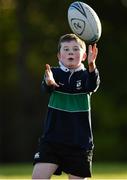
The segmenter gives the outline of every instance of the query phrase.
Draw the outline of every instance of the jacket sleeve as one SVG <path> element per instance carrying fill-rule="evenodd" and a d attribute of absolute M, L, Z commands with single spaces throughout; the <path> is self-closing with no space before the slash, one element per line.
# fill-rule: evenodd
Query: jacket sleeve
<path fill-rule="evenodd" d="M 100 80 L 99 71 L 98 72 L 97 68 L 92 72 L 88 72 L 88 77 L 86 79 L 85 88 L 87 92 L 95 92 L 98 88 L 100 84 Z"/>
<path fill-rule="evenodd" d="M 54 89 L 54 87 L 52 86 L 48 86 L 45 81 L 45 79 L 43 79 L 41 85 L 42 94 L 43 93 L 47 93 L 45 92 L 51 93 Z"/>

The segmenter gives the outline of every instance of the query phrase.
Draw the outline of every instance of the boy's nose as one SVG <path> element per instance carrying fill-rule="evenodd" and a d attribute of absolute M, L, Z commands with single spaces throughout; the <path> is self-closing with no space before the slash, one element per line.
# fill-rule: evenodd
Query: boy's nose
<path fill-rule="evenodd" d="M 73 51 L 71 51 L 70 50 L 69 55 L 73 55 Z"/>

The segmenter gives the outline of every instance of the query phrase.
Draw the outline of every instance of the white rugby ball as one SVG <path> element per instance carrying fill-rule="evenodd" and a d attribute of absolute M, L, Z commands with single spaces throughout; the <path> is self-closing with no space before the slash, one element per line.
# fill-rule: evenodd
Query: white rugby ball
<path fill-rule="evenodd" d="M 100 39 L 102 31 L 102 28 L 100 20 L 97 14 L 90 6 L 83 2 L 82 2 L 77 1 L 71 4 L 68 9 L 68 19 L 69 25 L 71 29 L 73 32 L 74 33 L 82 39 L 87 43 L 94 43 L 98 41 Z"/>

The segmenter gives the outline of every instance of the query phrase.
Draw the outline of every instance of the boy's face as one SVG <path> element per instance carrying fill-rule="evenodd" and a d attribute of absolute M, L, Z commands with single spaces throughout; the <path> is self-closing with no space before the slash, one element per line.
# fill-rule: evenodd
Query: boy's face
<path fill-rule="evenodd" d="M 81 48 L 79 44 L 74 40 L 67 42 L 62 42 L 61 45 L 60 52 L 58 53 L 58 57 L 59 61 L 61 61 L 64 65 L 65 66 L 68 68 L 77 68 L 82 64 L 80 63 L 86 59 L 86 54 L 85 50 Z"/>

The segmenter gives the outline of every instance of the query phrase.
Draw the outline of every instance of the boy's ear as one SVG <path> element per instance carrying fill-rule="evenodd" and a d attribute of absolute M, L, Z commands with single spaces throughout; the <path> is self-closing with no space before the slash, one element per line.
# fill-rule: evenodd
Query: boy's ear
<path fill-rule="evenodd" d="M 58 60 L 60 60 L 60 53 L 58 51 L 57 56 Z"/>
<path fill-rule="evenodd" d="M 86 51 L 83 55 L 83 60 L 81 61 L 85 61 L 87 57 Z"/>

